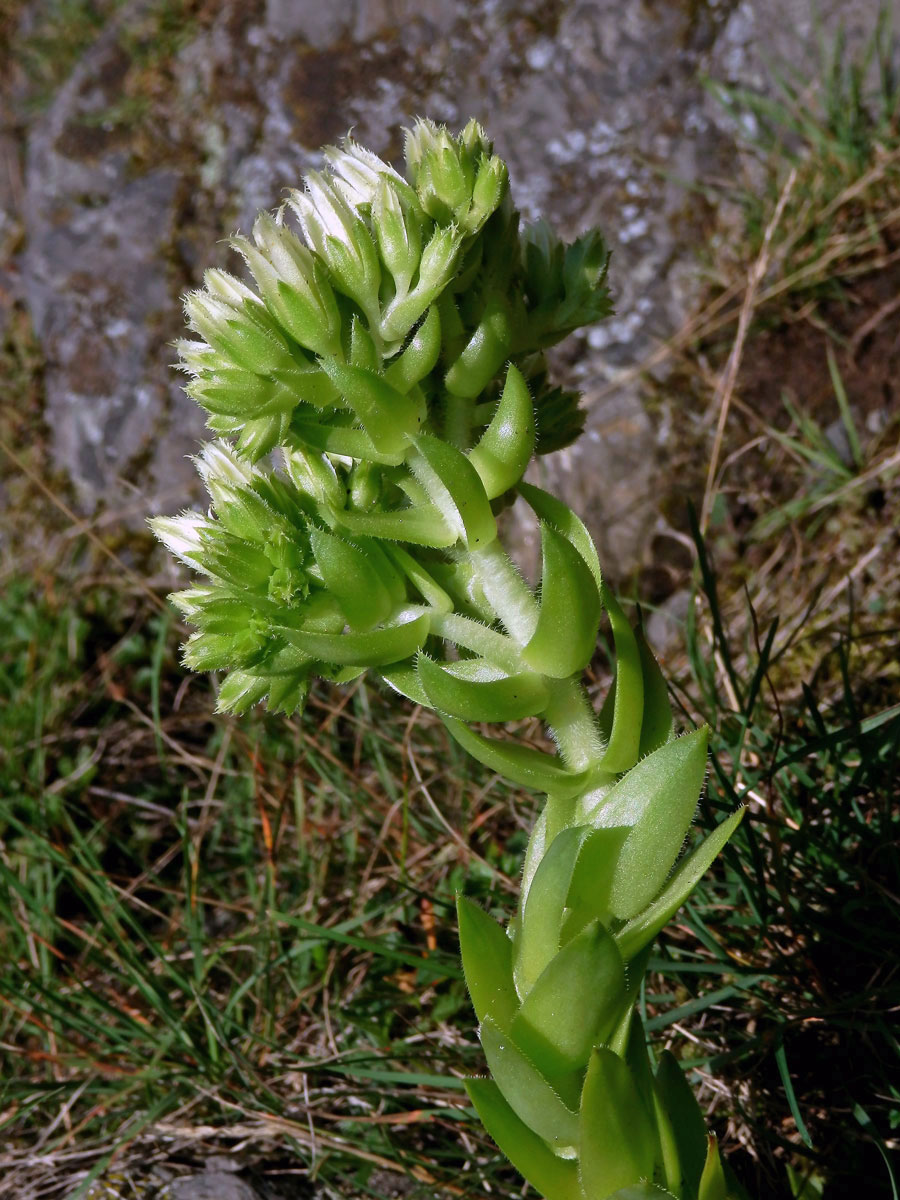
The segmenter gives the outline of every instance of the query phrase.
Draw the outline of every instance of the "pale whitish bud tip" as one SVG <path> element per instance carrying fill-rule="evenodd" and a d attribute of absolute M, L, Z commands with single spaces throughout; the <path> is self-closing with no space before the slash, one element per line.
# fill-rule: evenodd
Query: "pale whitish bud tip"
<path fill-rule="evenodd" d="M 201 552 L 203 547 L 202 533 L 209 528 L 209 520 L 201 514 L 189 510 L 176 517 L 159 517 L 150 519 L 148 523 L 154 534 L 173 555 L 193 566 L 199 565 L 192 558 Z"/>
<path fill-rule="evenodd" d="M 326 235 L 334 238 L 348 246 L 351 250 L 355 250 L 354 235 L 354 223 L 356 219 L 351 210 L 326 178 L 318 172 L 312 171 L 305 178 L 307 193 L 312 206 L 312 211 Z"/>
<path fill-rule="evenodd" d="M 229 443 L 222 440 L 216 440 L 205 445 L 200 454 L 192 459 L 202 479 L 208 488 L 213 482 L 219 481 L 235 485 L 250 486 L 255 475 L 251 467 L 237 457 Z"/>
<path fill-rule="evenodd" d="M 223 270 L 213 268 L 204 272 L 204 283 L 208 293 L 239 309 L 247 300 L 259 305 L 259 299 L 243 282 L 233 275 Z"/>

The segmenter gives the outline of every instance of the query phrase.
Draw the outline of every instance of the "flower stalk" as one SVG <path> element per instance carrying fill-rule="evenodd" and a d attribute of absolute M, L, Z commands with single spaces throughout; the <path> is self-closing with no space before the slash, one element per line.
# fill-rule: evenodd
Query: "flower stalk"
<path fill-rule="evenodd" d="M 510 200 L 506 168 L 475 121 L 457 135 L 423 120 L 407 136 L 405 177 L 353 142 L 326 150 L 327 171 L 310 174 L 277 215 L 260 214 L 250 238 L 232 238 L 257 287 L 217 270 L 185 302 L 189 324 L 199 339 L 181 343 L 182 367 L 215 435 L 196 461 L 211 501 L 209 512 L 152 521 L 157 536 L 202 578 L 172 599 L 195 629 L 184 650 L 190 668 L 223 672 L 218 708 L 241 713 L 260 701 L 281 712 L 300 710 L 316 676 L 344 683 L 368 671 L 413 702 L 434 710 L 470 755 L 516 784 L 548 796 L 528 845 L 518 908 L 505 930 L 470 900 L 458 900 L 463 964 L 490 1076 L 468 1081 L 470 1097 L 494 1141 L 547 1200 L 632 1200 L 669 1195 L 684 1200 L 728 1200 L 733 1192 L 693 1096 L 671 1054 L 652 1068 L 634 1003 L 652 941 L 690 892 L 741 819 L 738 812 L 682 858 L 706 765 L 706 731 L 674 737 L 665 684 L 640 630 L 633 630 L 605 583 L 588 529 L 560 500 L 522 480 L 531 458 L 573 442 L 582 426 L 577 396 L 551 385 L 543 352 L 574 329 L 609 314 L 606 248 L 596 230 L 566 245 L 543 223 L 523 228 Z M 540 588 L 527 585 L 503 548 L 497 517 L 519 496 L 541 531 Z M 614 636 L 617 668 L 611 695 L 596 714 L 581 683 L 605 611 Z M 551 755 L 503 732 L 507 725 L 534 716 L 543 720 L 558 749 Z"/>

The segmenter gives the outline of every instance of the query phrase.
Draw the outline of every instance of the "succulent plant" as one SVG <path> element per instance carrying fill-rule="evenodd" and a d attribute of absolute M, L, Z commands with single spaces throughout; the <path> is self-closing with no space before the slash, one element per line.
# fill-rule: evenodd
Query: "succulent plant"
<path fill-rule="evenodd" d="M 674 738 L 665 682 L 640 630 L 633 630 L 603 578 L 587 528 L 563 502 L 522 479 L 533 455 L 568 445 L 582 429 L 577 396 L 550 384 L 544 351 L 577 328 L 609 314 L 606 246 L 596 230 L 565 244 L 542 222 L 523 228 L 510 198 L 506 168 L 475 121 L 456 136 L 426 120 L 407 133 L 405 176 L 352 141 L 325 151 L 326 170 L 311 173 L 275 215 L 261 213 L 250 236 L 231 239 L 256 285 L 215 269 L 186 301 L 187 320 L 198 338 L 179 345 L 189 393 L 206 411 L 216 439 L 196 459 L 210 496 L 210 511 L 152 521 L 159 539 L 203 578 L 172 598 L 196 631 L 185 644 L 185 662 L 195 670 L 223 671 L 218 707 L 238 713 L 263 700 L 275 711 L 300 710 L 316 676 L 344 683 L 367 671 L 414 702 L 436 711 L 469 754 L 516 784 L 548 794 L 527 851 L 519 907 L 507 931 L 466 898 L 458 903 L 463 964 L 491 1077 L 469 1081 L 471 1099 L 498 1145 L 547 1200 L 626 1200 L 667 1194 L 687 1200 L 725 1200 L 731 1194 L 713 1141 L 675 1059 L 664 1054 L 653 1073 L 634 1001 L 652 941 L 715 857 L 741 817 L 737 812 L 688 855 L 680 857 L 705 774 L 706 732 Z M 540 588 L 527 585 L 502 545 L 497 516 L 518 497 L 528 506 L 541 532 Z M 594 712 L 580 679 L 594 652 L 604 609 L 615 641 L 617 678 L 599 713 Z M 531 717 L 542 718 L 558 746 L 553 755 L 503 733 L 502 726 Z"/>

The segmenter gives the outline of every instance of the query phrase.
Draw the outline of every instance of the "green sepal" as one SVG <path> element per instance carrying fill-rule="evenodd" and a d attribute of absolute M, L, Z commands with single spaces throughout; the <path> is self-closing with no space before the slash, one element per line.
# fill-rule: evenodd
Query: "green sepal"
<path fill-rule="evenodd" d="M 518 720 L 537 715 L 544 711 L 548 702 L 547 688 L 540 676 L 529 673 L 505 675 L 484 660 L 470 659 L 440 665 L 421 652 L 416 660 L 420 679 L 432 706 L 442 712 L 465 720 L 485 722 L 502 722 Z"/>
<path fill-rule="evenodd" d="M 242 368 L 218 365 L 214 371 L 205 371 L 186 386 L 185 390 L 190 397 L 214 415 L 238 418 L 250 418 L 262 415 L 273 415 L 278 412 L 293 410 L 298 399 L 289 388 L 277 384 L 270 378 L 258 376 Z"/>
<path fill-rule="evenodd" d="M 522 1052 L 509 1036 L 489 1016 L 480 1024 L 480 1038 L 492 1077 L 514 1111 L 531 1129 L 559 1151 L 578 1145 L 579 1120 L 577 1112 L 570 1109 L 532 1061 Z"/>
<path fill-rule="evenodd" d="M 233 668 L 248 668 L 253 666 L 265 655 L 265 636 L 262 629 L 249 628 L 240 636 L 199 632 L 192 633 L 182 647 L 183 663 L 194 671 L 215 671 Z"/>
<path fill-rule="evenodd" d="M 376 448 L 386 454 L 402 454 L 405 450 L 408 438 L 418 432 L 425 418 L 424 405 L 415 401 L 410 394 L 404 394 L 390 384 L 382 375 L 364 368 L 342 364 L 333 359 L 322 359 L 322 367 L 342 395 L 347 406 L 351 408 L 361 422 Z"/>
<path fill-rule="evenodd" d="M 705 775 L 708 731 L 703 728 L 666 744 L 633 767 L 610 791 L 589 819 L 598 828 L 628 827 L 629 831 L 614 867 L 609 900 L 612 913 L 624 921 L 636 916 L 658 893 L 677 859 L 696 808 Z"/>
<path fill-rule="evenodd" d="M 698 1189 L 698 1200 L 729 1200 L 729 1191 L 718 1149 L 717 1138 L 712 1134 L 707 1134 L 707 1154 Z"/>
<path fill-rule="evenodd" d="M 525 997 L 558 952 L 564 915 L 573 874 L 581 849 L 590 832 L 586 827 L 570 827 L 559 833 L 552 841 L 542 857 L 521 905 L 521 918 L 518 924 L 515 948 L 514 975 L 519 996 Z"/>
<path fill-rule="evenodd" d="M 472 400 L 481 393 L 509 356 L 513 338 L 511 315 L 509 305 L 505 297 L 492 292 L 477 327 L 466 345 L 445 376 L 445 387 L 453 395 Z"/>
<path fill-rule="evenodd" d="M 656 1141 L 652 1120 L 641 1099 L 629 1069 L 625 1062 L 605 1046 L 593 1050 L 585 1081 L 581 1102 L 580 1159 L 582 1186 L 587 1197 L 605 1198 L 616 1191 L 652 1178 L 655 1164 Z"/>
<path fill-rule="evenodd" d="M 575 797 L 587 782 L 588 771 L 573 772 L 567 769 L 558 758 L 536 750 L 520 743 L 490 738 L 477 733 L 458 719 L 446 716 L 443 721 L 451 734 L 474 759 L 518 785 L 542 792 L 551 792 L 563 798 Z"/>
<path fill-rule="evenodd" d="M 437 363 L 441 348 L 441 326 L 437 308 L 432 306 L 401 353 L 389 363 L 385 371 L 385 377 L 390 384 L 404 395 L 416 384 L 428 375 Z"/>
<path fill-rule="evenodd" d="M 378 372 L 381 366 L 381 358 L 371 335 L 359 317 L 354 314 L 351 320 L 350 345 L 350 365 L 357 367 L 361 367 L 373 372 Z M 338 403 L 340 403 L 340 392 L 337 392 Z"/>
<path fill-rule="evenodd" d="M 541 602 L 535 631 L 523 650 L 522 657 L 531 668 L 554 678 L 565 678 L 582 669 L 589 663 L 594 651 L 601 613 L 600 595 L 591 572 L 581 555 L 567 539 L 544 522 L 541 528 L 542 552 Z"/>
<path fill-rule="evenodd" d="M 232 712 L 239 715 L 247 711 L 256 704 L 262 701 L 269 689 L 270 680 L 239 670 L 233 670 L 222 680 L 217 697 L 216 710 L 220 712 Z"/>
<path fill-rule="evenodd" d="M 312 657 L 323 662 L 343 666 L 358 666 L 375 667 L 401 661 L 416 653 L 429 634 L 429 617 L 424 613 L 412 619 L 363 633 L 322 633 L 283 628 L 280 632 L 286 640 Z"/>
<path fill-rule="evenodd" d="M 319 365 L 277 370 L 274 375 L 285 393 L 317 409 L 323 409 L 342 406 L 343 402 L 340 390 L 326 372 Z"/>
<path fill-rule="evenodd" d="M 671 1132 L 675 1150 L 689 1197 L 696 1197 L 704 1167 L 707 1150 L 707 1129 L 701 1109 L 678 1062 L 669 1050 L 665 1050 L 661 1053 L 654 1084 L 654 1090 Z"/>
<path fill-rule="evenodd" d="M 413 193 L 407 196 L 402 184 L 398 187 L 396 182 L 379 173 L 373 196 L 372 222 L 382 260 L 395 281 L 397 295 L 405 295 L 418 266 L 421 248 L 420 212 Z"/>
<path fill-rule="evenodd" d="M 466 456 L 453 446 L 431 435 L 422 435 L 413 439 L 418 455 L 409 462 L 413 472 L 428 494 L 428 499 L 439 508 L 447 524 L 453 527 L 468 549 L 473 550 L 491 543 L 497 536 L 496 521 L 479 475 Z"/>
<path fill-rule="evenodd" d="M 631 959 L 654 938 L 680 907 L 726 843 L 743 817 L 745 809 L 741 808 L 727 818 L 691 853 L 683 859 L 661 892 L 646 909 L 624 925 L 615 935 L 624 961 Z"/>
<path fill-rule="evenodd" d="M 535 439 L 535 415 L 528 386 L 519 370 L 512 363 L 508 369 L 505 383 L 496 411 L 481 438 L 467 456 L 480 476 L 489 499 L 494 499 L 518 484 L 534 453 Z"/>
<path fill-rule="evenodd" d="M 295 674 L 272 677 L 269 681 L 269 692 L 266 703 L 267 709 L 271 712 L 281 712 L 289 716 L 303 706 L 310 687 L 309 674 Z"/>
<path fill-rule="evenodd" d="M 309 531 L 312 549 L 326 587 L 336 598 L 353 630 L 366 631 L 386 620 L 396 608 L 396 599 L 373 560 L 374 555 L 326 531 L 312 526 Z M 369 547 L 377 552 L 377 547 Z"/>
<path fill-rule="evenodd" d="M 508 1030 L 518 1005 L 512 974 L 512 944 L 502 927 L 477 904 L 461 895 L 457 899 L 457 911 L 460 946 L 465 979 L 474 1010 L 480 1023 L 490 1016 L 500 1029 Z"/>
<path fill-rule="evenodd" d="M 257 316 L 257 305 L 236 307 L 208 290 L 189 292 L 185 299 L 185 309 L 191 326 L 221 357 L 240 368 L 264 376 L 280 366 L 288 365 L 293 361 L 281 333 L 265 312 Z"/>
<path fill-rule="evenodd" d="M 448 548 L 457 542 L 457 534 L 445 522 L 441 512 L 435 505 L 425 504 L 384 512 L 363 513 L 346 510 L 333 513 L 335 523 L 352 533 L 437 548 Z"/>
<path fill-rule="evenodd" d="M 585 1200 L 579 1182 L 576 1163 L 559 1157 L 550 1150 L 545 1141 L 524 1123 L 511 1108 L 494 1082 L 488 1079 L 467 1079 L 464 1086 L 485 1128 L 504 1155 L 545 1200 Z"/>
<path fill-rule="evenodd" d="M 618 1018 L 626 985 L 624 966 L 616 944 L 606 929 L 596 920 L 567 944 L 553 957 L 525 998 L 510 1028 L 514 1041 L 540 1066 L 553 1073 L 584 1068 L 595 1045 L 607 1039 Z"/>

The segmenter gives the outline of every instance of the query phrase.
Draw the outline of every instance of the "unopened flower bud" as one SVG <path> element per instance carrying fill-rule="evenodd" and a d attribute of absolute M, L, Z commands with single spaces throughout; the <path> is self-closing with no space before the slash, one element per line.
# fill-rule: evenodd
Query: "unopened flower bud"
<path fill-rule="evenodd" d="M 358 214 L 347 204 L 337 189 L 317 172 L 310 172 L 306 178 L 306 194 L 294 188 L 289 194 L 288 204 L 298 217 L 308 244 L 328 267 L 338 289 L 356 301 L 372 321 L 377 321 L 381 270 L 372 236 Z"/>
<path fill-rule="evenodd" d="M 282 226 L 278 226 L 269 214 L 261 213 L 254 226 L 253 234 L 255 245 L 240 236 L 231 239 L 232 244 L 245 259 L 256 280 L 269 311 L 300 344 L 321 355 L 340 354 L 340 316 L 333 292 L 325 271 L 294 234 Z"/>
<path fill-rule="evenodd" d="M 388 341 L 403 338 L 447 284 L 454 273 L 463 236 L 456 227 L 451 226 L 436 230 L 422 252 L 418 281 L 414 289 L 404 297 L 398 297 L 385 309 L 381 324 L 382 336 Z"/>
<path fill-rule="evenodd" d="M 463 220 L 466 230 L 471 234 L 475 234 L 500 205 L 508 188 L 508 173 L 505 162 L 495 156 L 482 159 L 478 169 L 472 193 L 471 207 Z"/>
<path fill-rule="evenodd" d="M 191 327 L 202 336 L 211 347 L 233 363 L 257 374 L 267 374 L 290 361 L 290 356 L 284 341 L 271 331 L 262 327 L 245 312 L 234 307 L 226 301 L 205 291 L 194 291 L 185 296 L 185 310 Z"/>
<path fill-rule="evenodd" d="M 373 206 L 373 221 L 383 262 L 393 278 L 397 296 L 405 296 L 418 267 L 422 246 L 419 216 L 390 180 L 383 176 L 376 187 Z"/>

